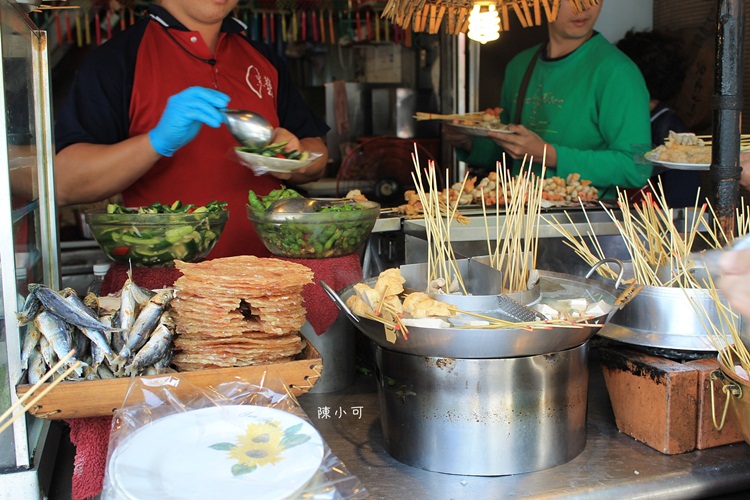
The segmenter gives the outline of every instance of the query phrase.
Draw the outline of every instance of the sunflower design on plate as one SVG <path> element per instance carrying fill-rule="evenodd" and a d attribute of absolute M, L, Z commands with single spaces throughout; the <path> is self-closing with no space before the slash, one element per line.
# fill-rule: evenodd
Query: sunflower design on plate
<path fill-rule="evenodd" d="M 275 420 L 269 420 L 261 423 L 252 423 L 247 426 L 244 434 L 237 436 L 235 443 L 225 442 L 213 444 L 210 448 L 221 451 L 226 451 L 229 457 L 237 462 L 232 467 L 232 474 L 236 476 L 251 473 L 258 468 L 269 464 L 273 465 L 281 461 L 285 450 L 304 443 L 310 440 L 310 436 L 299 432 L 302 427 L 302 423 L 283 429 L 280 422 Z"/>

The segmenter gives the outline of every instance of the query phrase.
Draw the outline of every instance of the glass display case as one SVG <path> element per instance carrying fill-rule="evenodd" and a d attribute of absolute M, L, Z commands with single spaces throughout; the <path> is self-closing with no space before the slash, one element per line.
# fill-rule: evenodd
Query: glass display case
<path fill-rule="evenodd" d="M 43 283 L 59 289 L 58 246 L 52 165 L 53 160 L 51 104 L 46 31 L 38 30 L 27 14 L 28 4 L 7 0 L 0 0 L 0 112 L 0 169 L 0 280 L 2 287 L 0 315 L 0 413 L 5 412 L 16 400 L 15 388 L 24 375 L 20 353 L 25 327 L 19 327 L 15 314 L 28 292 L 28 282 Z M 37 419 L 26 414 L 0 435 L 0 498 L 39 498 L 39 475 L 50 426 L 47 421 Z"/>

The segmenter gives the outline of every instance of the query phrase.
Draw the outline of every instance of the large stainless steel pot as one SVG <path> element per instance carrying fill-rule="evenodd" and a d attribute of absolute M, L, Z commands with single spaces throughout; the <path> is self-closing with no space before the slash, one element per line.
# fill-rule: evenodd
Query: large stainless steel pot
<path fill-rule="evenodd" d="M 376 348 L 381 419 L 387 450 L 397 460 L 412 466 L 436 472 L 467 475 L 503 475 L 530 472 L 557 466 L 576 457 L 585 448 L 589 346 L 588 341 L 574 348 L 552 354 L 502 359 L 464 359 L 418 356 L 396 352 L 380 347 Z"/>
<path fill-rule="evenodd" d="M 600 329 L 609 315 L 603 314 L 576 328 L 569 328 L 552 326 L 548 329 L 531 330 L 523 328 L 488 329 L 484 328 L 432 328 L 415 326 L 409 327 L 408 339 L 399 338 L 395 343 L 387 342 L 382 324 L 353 314 L 345 304 L 346 300 L 355 293 L 353 284 L 343 289 L 337 294 L 323 283 L 323 287 L 359 330 L 379 346 L 397 352 L 414 355 L 471 359 L 503 358 L 538 355 L 561 351 L 580 345 L 588 340 Z M 608 304 L 613 304 L 619 294 L 617 288 L 601 281 L 547 271 L 540 271 L 540 292 L 543 297 L 561 290 L 578 290 L 582 296 L 587 295 L 591 301 L 602 300 Z M 371 278 L 363 281 L 372 287 L 378 278 Z"/>

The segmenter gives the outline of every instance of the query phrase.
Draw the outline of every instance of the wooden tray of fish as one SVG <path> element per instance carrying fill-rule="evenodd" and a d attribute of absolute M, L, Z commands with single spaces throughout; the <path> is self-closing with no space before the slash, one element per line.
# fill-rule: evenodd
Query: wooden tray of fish
<path fill-rule="evenodd" d="M 112 415 L 114 411 L 121 408 L 134 377 L 100 380 L 65 381 L 60 383 L 42 398 L 28 412 L 36 417 L 55 420 Z M 169 373 L 162 375 L 144 376 L 150 379 L 168 376 L 178 377 L 190 383 L 178 386 L 176 390 L 178 395 L 182 386 L 186 392 L 194 387 L 210 388 L 216 385 L 234 380 L 259 381 L 264 377 L 281 377 L 290 393 L 297 396 L 305 393 L 313 387 L 322 373 L 323 363 L 318 352 L 308 343 L 299 360 L 273 364 Z M 30 389 L 32 385 L 19 385 L 16 389 L 19 398 Z M 129 402 L 137 403 L 134 395 L 130 395 Z M 43 384 L 36 393 L 40 393 L 48 384 Z"/>

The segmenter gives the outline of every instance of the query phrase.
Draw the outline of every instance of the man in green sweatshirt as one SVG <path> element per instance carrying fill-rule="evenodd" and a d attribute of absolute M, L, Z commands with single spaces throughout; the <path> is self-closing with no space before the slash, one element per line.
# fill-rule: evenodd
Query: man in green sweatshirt
<path fill-rule="evenodd" d="M 568 1 L 561 1 L 558 19 L 548 25 L 549 40 L 522 52 L 512 59 L 507 68 L 501 92 L 502 120 L 513 133 L 489 132 L 489 140 L 451 131 L 451 127 L 445 127 L 443 138 L 458 148 L 458 159 L 473 165 L 494 168 L 504 152 L 513 159 L 516 171 L 525 155 L 533 156 L 536 170 L 540 170 L 546 144 L 547 176 L 565 177 L 574 172 L 598 188 L 600 198 L 616 198 L 616 188 L 640 188 L 646 185 L 652 170 L 650 165 L 635 161 L 633 149 L 650 145 L 649 94 L 640 71 L 630 59 L 594 29 L 603 1 L 597 4 L 576 15 Z M 525 91 L 521 88 L 526 75 L 528 79 Z"/>

